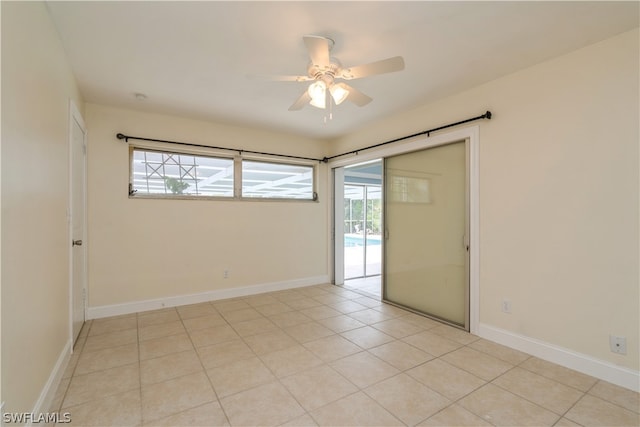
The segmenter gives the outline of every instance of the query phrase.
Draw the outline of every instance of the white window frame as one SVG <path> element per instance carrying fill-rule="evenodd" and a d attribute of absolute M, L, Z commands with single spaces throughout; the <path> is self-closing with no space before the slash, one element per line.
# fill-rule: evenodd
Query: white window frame
<path fill-rule="evenodd" d="M 318 202 L 317 192 L 318 172 L 317 166 L 314 161 L 278 160 L 266 156 L 240 155 L 231 156 L 205 150 L 176 149 L 163 147 L 149 146 L 145 144 L 131 144 L 129 148 L 129 198 L 136 199 L 157 199 L 190 200 L 247 201 L 259 201 L 308 202 Z M 174 194 L 168 193 L 150 193 L 136 191 L 134 184 L 134 151 L 141 151 L 179 155 L 184 155 L 229 160 L 233 161 L 233 172 L 230 176 L 233 180 L 233 196 L 215 195 Z M 311 168 L 312 185 L 311 198 L 283 197 L 265 197 L 243 196 L 242 192 L 243 186 L 243 165 L 244 161 L 251 162 Z"/>

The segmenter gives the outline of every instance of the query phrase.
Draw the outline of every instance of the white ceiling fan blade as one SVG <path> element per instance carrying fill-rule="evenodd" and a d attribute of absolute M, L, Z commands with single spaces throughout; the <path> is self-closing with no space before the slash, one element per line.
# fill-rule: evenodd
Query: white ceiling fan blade
<path fill-rule="evenodd" d="M 329 39 L 319 36 L 307 35 L 303 37 L 303 39 L 309 53 L 312 63 L 322 68 L 328 67 L 330 65 L 329 44 Z"/>
<path fill-rule="evenodd" d="M 347 80 L 365 77 L 368 76 L 393 72 L 403 70 L 404 68 L 404 59 L 400 56 L 394 57 L 358 66 L 347 68 L 343 68 L 340 77 Z"/>
<path fill-rule="evenodd" d="M 253 74 L 248 76 L 248 78 L 257 80 L 270 81 L 285 81 L 300 82 L 313 80 L 311 77 L 307 76 L 280 75 L 271 75 Z"/>
<path fill-rule="evenodd" d="M 300 110 L 311 101 L 311 97 L 306 89 L 301 96 L 289 107 L 288 111 L 293 111 Z"/>
<path fill-rule="evenodd" d="M 372 98 L 366 95 L 360 91 L 342 82 L 341 86 L 349 92 L 346 99 L 361 107 L 367 104 L 372 101 Z"/>

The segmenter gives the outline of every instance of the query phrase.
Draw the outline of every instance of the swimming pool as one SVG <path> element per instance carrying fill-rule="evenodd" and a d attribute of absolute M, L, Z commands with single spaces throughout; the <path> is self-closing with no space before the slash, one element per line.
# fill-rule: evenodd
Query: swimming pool
<path fill-rule="evenodd" d="M 344 244 L 346 248 L 347 247 L 351 247 L 364 246 L 364 235 L 354 235 L 352 234 L 344 236 L 345 240 Z M 367 235 L 367 246 L 376 245 L 381 245 L 381 235 Z"/>

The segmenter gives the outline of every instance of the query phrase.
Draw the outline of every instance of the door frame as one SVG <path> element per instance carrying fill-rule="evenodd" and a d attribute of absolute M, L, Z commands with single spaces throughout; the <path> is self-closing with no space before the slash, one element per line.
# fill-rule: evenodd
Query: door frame
<path fill-rule="evenodd" d="M 477 335 L 479 327 L 479 297 L 480 287 L 479 264 L 480 255 L 479 250 L 479 144 L 479 125 L 474 125 L 447 132 L 443 132 L 432 136 L 421 136 L 409 139 L 405 141 L 360 152 L 356 156 L 328 161 L 328 167 L 331 172 L 328 176 L 329 182 L 328 188 L 332 189 L 331 199 L 333 200 L 333 206 L 340 204 L 341 193 L 337 191 L 333 181 L 334 171 L 339 168 L 367 161 L 444 145 L 462 140 L 468 140 L 469 152 L 468 160 L 469 164 L 469 179 L 468 183 L 469 193 L 469 332 Z M 335 281 L 336 275 L 336 254 L 333 250 L 329 257 L 332 276 Z M 330 235 L 335 236 L 336 219 L 335 214 L 330 216 L 333 220 Z M 338 247 L 333 238 L 334 245 L 329 246 Z"/>
<path fill-rule="evenodd" d="M 69 192 L 67 213 L 69 253 L 69 337 L 72 353 L 75 342 L 75 338 L 73 329 L 74 313 L 74 271 L 73 254 L 74 250 L 80 250 L 84 253 L 82 266 L 83 278 L 83 287 L 82 285 L 84 318 L 86 322 L 87 314 L 87 301 L 86 297 L 87 291 L 86 287 L 87 283 L 87 255 L 86 236 L 87 214 L 87 159 L 86 155 L 87 137 L 87 131 L 85 123 L 79 110 L 71 98 L 69 101 L 69 120 L 68 135 L 69 151 L 68 174 L 68 186 Z M 83 244 L 78 248 L 74 248 L 71 243 L 74 239 L 73 230 L 73 220 L 72 216 L 73 208 L 73 181 L 74 177 L 73 170 L 73 128 L 75 122 L 82 130 L 84 135 L 83 142 L 85 149 L 85 155 L 83 158 L 83 166 L 82 189 L 84 204 L 83 213 L 83 217 L 84 226 L 82 236 Z"/>

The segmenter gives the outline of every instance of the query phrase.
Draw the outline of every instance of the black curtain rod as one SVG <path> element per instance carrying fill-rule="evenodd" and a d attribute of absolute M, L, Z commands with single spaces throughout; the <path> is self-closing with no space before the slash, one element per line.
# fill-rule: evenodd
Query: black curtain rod
<path fill-rule="evenodd" d="M 485 113 L 479 116 L 434 128 L 410 135 L 394 139 L 359 149 L 324 158 L 323 161 L 327 162 L 328 161 L 340 157 L 352 154 L 358 154 L 359 152 L 375 148 L 389 144 L 412 138 L 417 136 L 424 135 L 430 136 L 431 133 L 448 128 L 474 121 L 482 119 L 491 119 L 493 114 L 489 111 L 486 111 Z"/>
<path fill-rule="evenodd" d="M 206 145 L 159 139 L 130 136 L 119 133 L 115 136 L 121 140 L 125 140 L 126 143 L 131 139 L 135 140 L 165 143 L 172 144 L 195 147 L 230 151 L 237 152 L 241 155 L 242 153 L 246 153 L 281 157 L 322 162 L 324 159 L 313 158 L 281 154 L 240 149 L 236 149 Z"/>
<path fill-rule="evenodd" d="M 242 153 L 246 153 L 264 155 L 295 159 L 316 161 L 326 163 L 330 160 L 340 157 L 352 154 L 358 154 L 359 152 L 408 139 L 422 135 L 430 136 L 431 133 L 470 122 L 482 119 L 492 119 L 492 113 L 487 110 L 485 113 L 479 116 L 434 128 L 410 135 L 394 139 L 359 149 L 328 157 L 321 158 L 323 159 L 298 156 L 239 149 L 234 149 L 225 147 L 221 147 L 174 141 L 140 137 L 126 135 L 119 133 L 115 136 L 120 140 L 127 142 L 131 139 L 135 140 L 165 143 L 204 148 L 223 150 L 237 152 L 241 155 Z"/>

